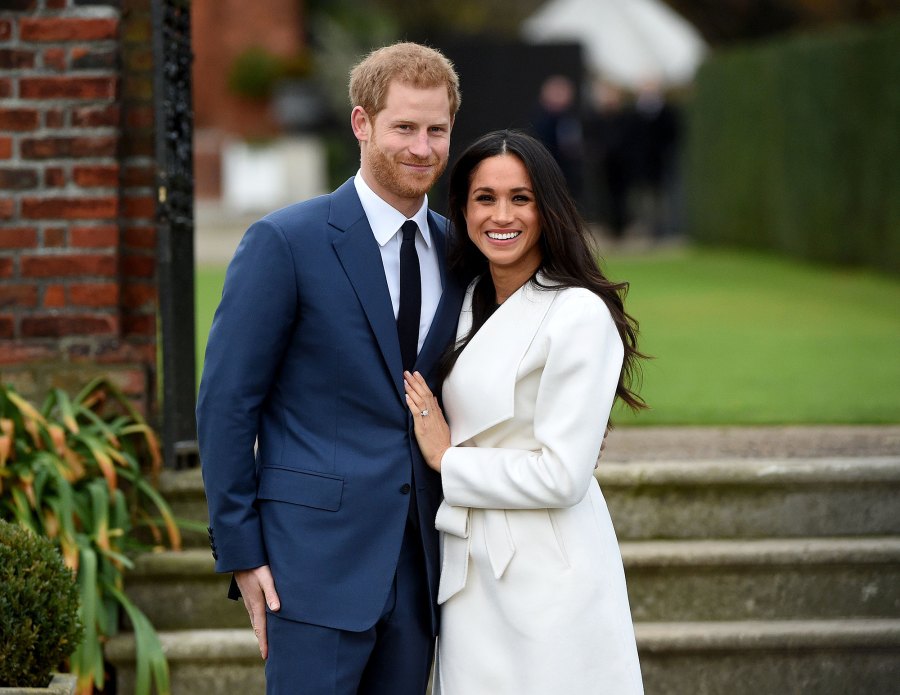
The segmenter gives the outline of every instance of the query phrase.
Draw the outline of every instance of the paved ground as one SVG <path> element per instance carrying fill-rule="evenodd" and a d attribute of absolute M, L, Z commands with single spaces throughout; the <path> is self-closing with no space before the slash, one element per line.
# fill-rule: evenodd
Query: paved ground
<path fill-rule="evenodd" d="M 704 459 L 804 457 L 900 455 L 900 425 L 885 426 L 700 427 L 623 427 L 611 433 L 603 461 Z M 201 204 L 197 206 L 195 246 L 197 264 L 227 264 L 247 226 L 256 218 L 252 215 L 232 215 L 218 207 Z M 638 252 L 642 249 L 640 238 L 620 250 Z"/>
<path fill-rule="evenodd" d="M 230 213 L 219 206 L 198 201 L 195 208 L 195 260 L 198 265 L 224 265 L 229 262 L 246 228 L 256 219 L 261 216 L 245 215 Z"/>

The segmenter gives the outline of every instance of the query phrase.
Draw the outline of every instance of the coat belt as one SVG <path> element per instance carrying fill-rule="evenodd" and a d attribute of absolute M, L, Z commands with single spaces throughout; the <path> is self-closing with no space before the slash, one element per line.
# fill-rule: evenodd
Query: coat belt
<path fill-rule="evenodd" d="M 442 604 L 465 587 L 467 578 L 471 541 L 471 509 L 467 507 L 454 507 L 443 501 L 436 515 L 435 526 L 442 534 L 442 566 L 437 603 Z M 485 509 L 482 512 L 484 540 L 493 575 L 496 580 L 500 580 L 516 551 L 505 510 Z"/>

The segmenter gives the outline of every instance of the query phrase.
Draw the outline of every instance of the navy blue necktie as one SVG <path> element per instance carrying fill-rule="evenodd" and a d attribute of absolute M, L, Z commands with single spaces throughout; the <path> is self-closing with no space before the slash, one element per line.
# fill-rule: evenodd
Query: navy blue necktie
<path fill-rule="evenodd" d="M 419 226 L 413 221 L 408 219 L 402 226 L 403 238 L 400 253 L 400 293 L 397 323 L 402 360 L 404 370 L 413 370 L 417 356 L 421 305 L 421 277 L 418 257 L 415 246 L 415 236 Z"/>

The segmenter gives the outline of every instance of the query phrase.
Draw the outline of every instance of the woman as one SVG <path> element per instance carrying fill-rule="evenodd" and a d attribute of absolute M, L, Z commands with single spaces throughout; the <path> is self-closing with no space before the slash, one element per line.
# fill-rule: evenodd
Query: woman
<path fill-rule="evenodd" d="M 405 373 L 408 406 L 414 415 L 416 437 L 428 465 L 441 474 L 445 499 L 435 519 L 444 543 L 439 600 L 443 607 L 434 690 L 442 695 L 589 693 L 628 695 L 643 692 L 621 558 L 611 520 L 593 473 L 615 396 L 634 408 L 646 407 L 629 386 L 637 358 L 636 324 L 623 310 L 624 284 L 611 283 L 600 273 L 558 166 L 544 147 L 524 133 L 504 131 L 486 134 L 463 153 L 450 175 L 450 216 L 457 234 L 450 252 L 451 266 L 471 277 L 442 393 L 449 427 L 433 394 L 419 374 Z"/>

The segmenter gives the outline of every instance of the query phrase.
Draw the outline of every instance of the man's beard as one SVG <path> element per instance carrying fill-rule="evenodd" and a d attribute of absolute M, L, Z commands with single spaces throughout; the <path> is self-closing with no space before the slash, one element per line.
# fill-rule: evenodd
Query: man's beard
<path fill-rule="evenodd" d="M 417 198 L 425 195 L 436 182 L 447 166 L 447 160 L 442 161 L 437 157 L 426 159 L 419 159 L 407 153 L 405 157 L 405 161 L 412 164 L 433 166 L 432 174 L 428 176 L 417 176 L 411 172 L 405 172 L 402 164 L 391 159 L 378 145 L 374 137 L 369 141 L 366 155 L 369 166 L 376 181 L 390 192 L 404 198 Z"/>

